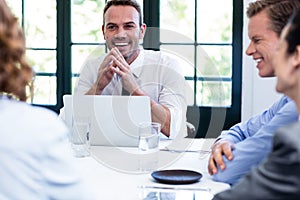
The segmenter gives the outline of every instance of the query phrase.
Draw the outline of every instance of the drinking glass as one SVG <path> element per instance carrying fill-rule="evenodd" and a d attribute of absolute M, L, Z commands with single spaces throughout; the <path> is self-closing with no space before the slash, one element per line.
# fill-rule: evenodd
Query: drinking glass
<path fill-rule="evenodd" d="M 139 124 L 139 151 L 141 151 L 147 153 L 158 151 L 159 145 L 159 134 L 161 129 L 161 125 L 160 123 L 152 122 L 145 122 Z"/>
<path fill-rule="evenodd" d="M 161 125 L 160 123 L 150 122 L 146 122 L 144 123 L 140 123 L 139 126 L 139 144 L 138 148 L 139 152 L 139 158 L 138 163 L 140 172 L 147 172 L 145 173 L 155 170 L 158 166 L 158 162 L 159 142 L 159 134 L 161 129 Z"/>
<path fill-rule="evenodd" d="M 88 122 L 77 121 L 73 121 L 72 124 L 71 142 L 72 148 L 76 157 L 85 157 L 90 155 L 89 147 L 90 147 L 89 135 L 90 131 L 90 123 Z"/>

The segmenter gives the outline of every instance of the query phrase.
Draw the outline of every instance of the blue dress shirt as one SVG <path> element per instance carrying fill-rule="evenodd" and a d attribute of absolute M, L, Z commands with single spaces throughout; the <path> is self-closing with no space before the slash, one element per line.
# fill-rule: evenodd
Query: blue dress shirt
<path fill-rule="evenodd" d="M 271 107 L 260 115 L 255 116 L 246 121 L 247 122 L 240 123 L 232 127 L 227 131 L 222 132 L 218 139 L 225 139 L 234 143 L 233 156 L 233 160 L 229 161 L 224 155 L 223 157 L 226 167 L 227 168 L 223 171 L 219 168 L 217 174 L 213 175 L 213 180 L 234 184 L 238 182 L 240 178 L 249 172 L 251 168 L 257 166 L 268 154 L 271 150 L 272 144 L 272 139 L 275 132 L 278 128 L 289 124 L 298 120 L 298 115 L 296 106 L 294 102 L 286 96 L 283 96 L 279 101 L 275 102 Z"/>

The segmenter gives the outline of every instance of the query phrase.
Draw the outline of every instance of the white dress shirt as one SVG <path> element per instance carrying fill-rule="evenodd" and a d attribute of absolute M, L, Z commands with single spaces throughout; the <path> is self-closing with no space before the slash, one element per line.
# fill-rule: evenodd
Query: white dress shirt
<path fill-rule="evenodd" d="M 130 66 L 131 71 L 136 78 L 136 80 L 139 85 L 148 95 L 152 99 L 156 102 L 169 108 L 171 115 L 170 138 L 175 138 L 181 132 L 180 137 L 186 136 L 186 114 L 187 106 L 184 75 L 183 77 L 182 68 L 177 59 L 165 53 L 159 51 L 141 50 L 138 56 Z M 98 70 L 106 54 L 96 58 L 87 60 L 83 67 L 79 77 L 78 83 L 75 87 L 74 93 L 85 94 L 97 80 Z M 114 76 L 111 82 L 103 90 L 101 95 L 121 95 L 122 89 L 120 78 L 118 76 Z"/>

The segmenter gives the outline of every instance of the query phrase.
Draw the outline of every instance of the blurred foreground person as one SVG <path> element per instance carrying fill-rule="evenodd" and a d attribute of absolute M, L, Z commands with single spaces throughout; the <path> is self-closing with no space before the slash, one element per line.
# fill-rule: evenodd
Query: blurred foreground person
<path fill-rule="evenodd" d="M 28 199 L 32 200 L 55 199 L 86 199 L 90 194 L 85 187 L 78 175 L 79 173 L 73 168 L 76 164 L 67 138 L 68 130 L 53 112 L 42 108 L 34 107 L 26 103 L 27 93 L 31 90 L 33 73 L 25 59 L 25 39 L 16 17 L 12 13 L 4 0 L 0 0 L 0 112 L 0 195 L 0 199 Z"/>

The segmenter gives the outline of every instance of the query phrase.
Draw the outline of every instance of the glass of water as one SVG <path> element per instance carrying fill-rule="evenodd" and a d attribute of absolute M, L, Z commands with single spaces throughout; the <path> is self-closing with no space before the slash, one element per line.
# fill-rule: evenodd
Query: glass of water
<path fill-rule="evenodd" d="M 72 125 L 71 142 L 74 153 L 76 157 L 85 157 L 90 155 L 89 147 L 90 147 L 89 135 L 90 131 L 90 123 L 88 122 L 77 121 L 73 121 Z"/>
<path fill-rule="evenodd" d="M 160 123 L 150 122 L 139 123 L 139 144 L 138 149 L 139 153 L 138 166 L 139 172 L 146 173 L 147 173 L 154 170 L 158 167 L 158 163 L 159 141 L 159 134 L 161 129 L 161 125 Z"/>
<path fill-rule="evenodd" d="M 150 153 L 150 152 L 157 151 L 159 147 L 159 134 L 161 129 L 161 125 L 160 123 L 152 122 L 144 122 L 139 124 L 139 150 L 142 151 Z"/>

